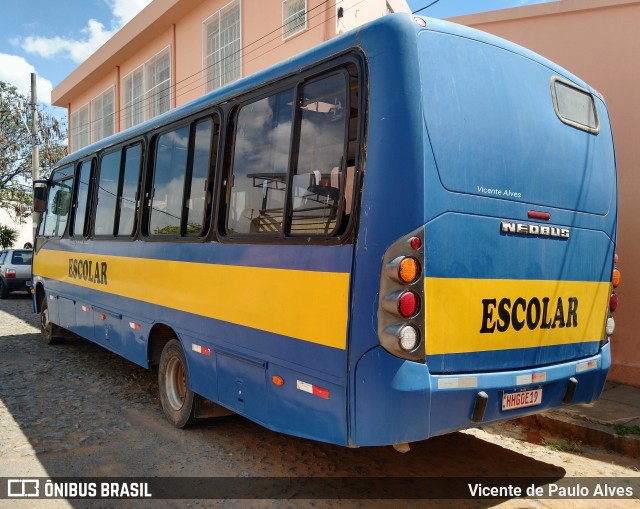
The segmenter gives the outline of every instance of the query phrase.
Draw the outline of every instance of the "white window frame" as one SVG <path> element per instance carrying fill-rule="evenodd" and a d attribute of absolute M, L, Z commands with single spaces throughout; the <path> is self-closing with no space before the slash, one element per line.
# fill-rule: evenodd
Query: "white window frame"
<path fill-rule="evenodd" d="M 307 0 L 282 0 L 282 40 L 286 40 L 304 31 L 308 28 L 307 11 Z M 300 16 L 301 12 L 304 16 L 304 24 L 299 26 L 295 25 L 296 18 Z M 293 6 L 298 7 L 297 11 L 294 11 L 292 15 L 287 13 L 287 8 Z M 288 30 L 287 28 L 288 24 L 292 24 L 295 28 Z M 302 5 L 304 6 L 302 11 L 298 8 Z"/>
<path fill-rule="evenodd" d="M 115 87 L 112 85 L 105 90 L 100 94 L 91 100 L 91 141 L 95 142 L 107 137 L 115 133 Z M 111 94 L 111 112 L 105 112 L 105 100 L 108 98 Z"/>
<path fill-rule="evenodd" d="M 149 119 L 159 115 L 171 109 L 171 99 L 172 85 L 171 81 L 172 75 L 171 46 L 167 46 L 144 63 L 144 74 L 145 102 L 146 118 Z M 164 58 L 168 58 L 168 78 L 158 83 L 153 83 L 154 77 L 151 71 L 153 65 Z M 166 89 L 168 105 L 166 109 L 159 108 L 157 111 L 156 107 L 162 99 L 162 94 L 164 94 Z"/>
<path fill-rule="evenodd" d="M 75 111 L 72 111 L 70 115 L 70 143 L 72 151 L 76 151 L 90 144 L 90 128 L 91 124 L 90 107 L 90 103 L 86 103 Z M 86 122 L 80 124 L 80 116 L 85 113 L 86 111 Z"/>
<path fill-rule="evenodd" d="M 144 64 L 142 64 L 123 77 L 121 81 L 121 128 L 124 129 L 137 125 L 145 120 L 145 105 L 144 101 L 145 93 Z M 139 94 L 134 96 L 134 80 L 140 78 Z"/>
<path fill-rule="evenodd" d="M 202 27 L 203 55 L 203 80 L 205 92 L 209 92 L 242 78 L 242 4 L 240 0 L 233 0 L 203 21 Z M 237 24 L 238 36 L 232 40 L 221 43 L 220 23 L 237 10 L 238 19 Z M 209 52 L 209 30 L 211 26 L 217 24 L 218 28 L 217 35 L 218 43 L 215 49 Z M 233 26 L 227 26 L 226 30 L 235 30 L 236 22 Z M 224 60 L 233 57 L 225 67 Z"/>
<path fill-rule="evenodd" d="M 171 45 L 168 45 L 141 65 L 135 68 L 121 79 L 120 85 L 121 89 L 121 129 L 127 129 L 172 109 L 173 105 L 172 91 L 173 67 Z M 154 83 L 153 68 L 155 63 L 165 58 L 168 59 L 168 77 L 158 83 Z M 134 82 L 138 79 L 142 80 L 138 95 L 134 95 Z"/>

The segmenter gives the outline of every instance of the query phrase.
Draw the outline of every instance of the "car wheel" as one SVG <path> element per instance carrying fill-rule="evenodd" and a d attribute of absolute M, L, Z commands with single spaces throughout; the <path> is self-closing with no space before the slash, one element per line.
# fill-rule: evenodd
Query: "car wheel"
<path fill-rule="evenodd" d="M 0 299 L 4 299 L 8 298 L 10 292 L 5 283 L 1 278 L 0 281 Z"/>

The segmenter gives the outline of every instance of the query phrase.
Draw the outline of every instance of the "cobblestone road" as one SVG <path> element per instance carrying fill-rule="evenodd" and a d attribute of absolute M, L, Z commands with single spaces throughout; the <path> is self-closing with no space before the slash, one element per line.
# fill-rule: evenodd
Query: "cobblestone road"
<path fill-rule="evenodd" d="M 402 456 L 390 447 L 351 449 L 295 438 L 272 432 L 238 416 L 206 421 L 188 430 L 177 430 L 165 421 L 158 400 L 156 374 L 128 362 L 90 342 L 72 338 L 54 346 L 45 345 L 40 338 L 28 295 L 12 294 L 8 300 L 0 300 L 0 477 L 54 476 L 233 477 L 364 476 L 384 479 L 389 476 L 426 477 L 501 477 L 518 476 L 579 477 L 638 476 L 640 461 L 582 447 L 577 447 L 578 455 L 526 443 L 507 436 L 510 423 L 490 432 L 479 430 L 452 434 L 413 444 L 411 453 Z M 0 507 L 91 507 L 220 507 L 239 508 L 322 507 L 375 507 L 386 508 L 435 506 L 433 501 L 304 500 L 124 501 L 0 501 Z M 440 507 L 560 507 L 593 508 L 594 500 L 579 501 L 545 500 L 470 501 L 445 501 Z M 637 501 L 609 500 L 606 508 L 637 507 Z"/>

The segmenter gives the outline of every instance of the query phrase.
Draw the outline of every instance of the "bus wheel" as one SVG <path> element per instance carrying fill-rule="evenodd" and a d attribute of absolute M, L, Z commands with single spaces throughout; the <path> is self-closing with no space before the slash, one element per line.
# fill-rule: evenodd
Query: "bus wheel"
<path fill-rule="evenodd" d="M 192 424 L 194 420 L 194 394 L 189 388 L 189 376 L 185 356 L 182 350 L 180 343 L 177 339 L 172 339 L 165 345 L 160 358 L 158 377 L 160 399 L 165 416 L 176 428 L 182 428 Z"/>
<path fill-rule="evenodd" d="M 40 306 L 41 337 L 46 344 L 55 344 L 61 336 L 60 331 L 60 327 L 52 323 L 50 320 L 49 312 L 46 299 L 43 299 Z"/>

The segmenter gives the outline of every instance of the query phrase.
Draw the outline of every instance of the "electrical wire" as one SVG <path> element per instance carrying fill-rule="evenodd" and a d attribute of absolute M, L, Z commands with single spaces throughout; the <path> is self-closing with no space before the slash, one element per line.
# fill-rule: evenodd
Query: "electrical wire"
<path fill-rule="evenodd" d="M 121 123 L 135 116 L 142 114 L 146 117 L 150 110 L 154 107 L 153 99 L 163 99 L 166 95 L 175 94 L 175 100 L 205 85 L 204 78 L 204 73 L 227 60 L 233 58 L 240 53 L 244 57 L 243 62 L 239 62 L 230 70 L 236 72 L 240 66 L 256 60 L 284 45 L 286 40 L 248 60 L 246 56 L 262 49 L 270 43 L 280 39 L 280 32 L 286 25 L 282 24 L 254 41 L 223 57 L 213 62 L 209 65 L 165 88 L 145 96 L 137 103 L 121 108 L 106 116 L 95 119 L 75 127 L 69 126 L 69 138 L 81 131 L 87 130 L 90 137 L 91 128 L 106 118 L 111 117 L 115 118 L 116 114 L 119 114 Z M 307 15 L 327 4 L 329 0 L 325 0 L 323 3 L 305 12 L 308 22 L 324 14 L 332 8 L 332 4 L 310 16 Z M 344 10 L 354 9 L 366 0 L 361 0 L 355 4 Z M 311 30 L 319 28 L 324 24 L 319 24 L 309 29 Z M 335 20 L 337 13 L 328 18 Z M 257 46 L 250 50 L 246 51 L 250 46 Z"/>
<path fill-rule="evenodd" d="M 412 14 L 417 14 L 417 13 L 427 9 L 428 8 L 435 4 L 439 2 L 439 0 L 435 0 L 424 7 L 423 7 L 412 12 Z"/>

